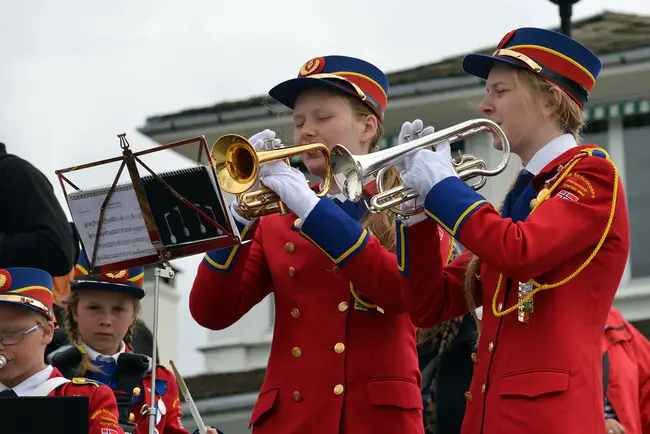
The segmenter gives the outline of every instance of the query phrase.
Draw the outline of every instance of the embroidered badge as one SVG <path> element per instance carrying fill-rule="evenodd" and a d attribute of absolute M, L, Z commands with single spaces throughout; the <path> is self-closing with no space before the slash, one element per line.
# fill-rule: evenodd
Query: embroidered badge
<path fill-rule="evenodd" d="M 6 270 L 4 269 L 0 269 L 0 291 L 8 290 L 11 286 L 12 281 L 10 273 Z"/>
<path fill-rule="evenodd" d="M 575 195 L 565 190 L 561 190 L 557 195 L 557 197 L 563 199 L 572 201 L 576 202 L 580 199 Z"/>
<path fill-rule="evenodd" d="M 300 70 L 299 76 L 307 76 L 313 74 L 319 73 L 324 69 L 325 65 L 325 59 L 321 57 L 315 58 L 310 60 L 304 64 Z"/>
<path fill-rule="evenodd" d="M 110 278 L 111 279 L 123 279 L 127 274 L 127 270 L 122 270 L 116 273 L 106 273 L 106 277 Z"/>
<path fill-rule="evenodd" d="M 592 199 L 595 198 L 595 191 L 590 181 L 585 178 L 584 176 L 577 173 L 572 172 L 567 176 L 566 181 L 563 187 L 567 188 L 573 191 L 582 197 L 588 194 Z"/>

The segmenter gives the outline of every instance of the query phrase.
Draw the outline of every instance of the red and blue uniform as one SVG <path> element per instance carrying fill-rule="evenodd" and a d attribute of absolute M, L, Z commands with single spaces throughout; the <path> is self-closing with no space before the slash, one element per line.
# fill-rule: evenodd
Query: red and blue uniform
<path fill-rule="evenodd" d="M 604 433 L 601 351 L 602 336 L 608 312 L 624 271 L 629 251 L 629 223 L 623 188 L 615 166 L 605 151 L 594 145 L 578 146 L 574 145 L 528 178 L 520 177 L 506 199 L 501 214 L 485 198 L 455 177 L 446 178 L 434 186 L 425 197 L 425 208 L 430 220 L 406 228 L 399 242 L 406 250 L 408 265 L 403 274 L 403 288 L 409 314 L 417 326 L 428 327 L 463 314 L 469 310 L 464 291 L 466 277 L 474 281 L 478 290 L 474 296 L 477 305 L 483 305 L 482 329 L 477 351 L 472 355 L 475 365 L 471 386 L 466 393 L 467 404 L 462 434 L 529 433 Z M 582 45 L 563 35 L 543 29 L 524 28 L 508 33 L 492 56 L 468 55 L 462 64 L 466 71 L 485 79 L 494 61 L 533 71 L 559 86 L 581 106 L 585 103 L 601 67 L 598 58 Z M 438 225 L 469 250 L 445 268 L 441 266 L 437 237 Z M 534 304 L 528 323 L 520 320 L 519 282 L 532 285 Z M 472 252 L 483 261 L 477 276 L 465 276 Z"/>

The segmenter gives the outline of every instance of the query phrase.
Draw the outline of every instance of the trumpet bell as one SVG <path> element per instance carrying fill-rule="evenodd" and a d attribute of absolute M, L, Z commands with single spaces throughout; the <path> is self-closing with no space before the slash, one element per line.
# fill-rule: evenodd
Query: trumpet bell
<path fill-rule="evenodd" d="M 353 156 L 343 145 L 334 145 L 330 152 L 331 166 L 331 171 L 333 179 L 345 197 L 352 201 L 357 202 L 360 200 L 363 192 L 364 180 L 363 168 L 358 161 L 358 157 Z"/>
<path fill-rule="evenodd" d="M 213 166 L 215 170 L 218 182 L 223 191 L 233 194 L 240 194 L 250 189 L 256 182 L 259 172 L 259 163 L 257 153 L 252 145 L 242 136 L 235 134 L 228 134 L 219 138 L 214 144 L 211 150 L 211 155 Z"/>
<path fill-rule="evenodd" d="M 290 211 L 275 192 L 264 186 L 255 190 L 251 188 L 260 180 L 260 165 L 268 163 L 281 161 L 290 166 L 289 158 L 305 152 L 321 151 L 325 155 L 327 172 L 322 186 L 317 196 L 322 198 L 330 189 L 332 176 L 329 150 L 325 144 L 317 143 L 289 146 L 279 146 L 275 149 L 258 152 L 253 145 L 245 138 L 236 134 L 228 134 L 219 138 L 212 146 L 210 154 L 219 185 L 221 189 L 238 197 L 238 205 L 237 212 L 243 217 L 249 220 L 266 215 L 274 213 L 286 214 Z"/>

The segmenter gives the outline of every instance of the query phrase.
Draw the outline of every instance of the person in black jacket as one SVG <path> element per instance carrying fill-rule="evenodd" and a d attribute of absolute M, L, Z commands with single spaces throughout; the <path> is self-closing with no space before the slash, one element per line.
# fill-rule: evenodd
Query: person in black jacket
<path fill-rule="evenodd" d="M 53 187 L 44 174 L 27 161 L 17 156 L 7 153 L 5 145 L 0 142 L 0 198 L 4 205 L 0 214 L 0 268 L 17 267 L 26 267 L 42 269 L 54 277 L 67 275 L 71 270 L 76 260 L 73 236 L 66 216 L 54 193 Z"/>
<path fill-rule="evenodd" d="M 417 347 L 422 378 L 423 417 L 425 428 L 425 434 L 460 434 L 466 403 L 464 394 L 471 382 L 473 372 L 475 355 L 474 351 L 478 337 L 477 321 L 472 314 L 468 313 L 463 316 L 455 318 L 428 329 L 418 329 L 417 336 Z M 455 259 L 461 252 L 463 248 L 458 243 L 454 243 L 454 250 L 449 261 Z"/>

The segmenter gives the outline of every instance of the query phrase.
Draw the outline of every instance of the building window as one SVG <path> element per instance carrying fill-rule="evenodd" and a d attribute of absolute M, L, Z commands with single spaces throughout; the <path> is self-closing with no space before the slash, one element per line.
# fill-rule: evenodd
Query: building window
<path fill-rule="evenodd" d="M 608 149 L 608 119 L 603 119 L 601 120 L 597 120 L 589 121 L 585 126 L 582 133 L 582 144 L 592 145 L 596 145 L 605 149 Z"/>
<path fill-rule="evenodd" d="M 583 131 L 583 135 L 593 134 L 597 133 L 608 132 L 608 119 L 601 119 L 597 120 L 588 121 L 585 125 Z"/>
<path fill-rule="evenodd" d="M 650 165 L 650 149 L 647 139 L 650 135 L 650 115 L 644 114 L 624 118 L 624 145 L 623 150 L 625 161 L 625 193 L 630 221 L 631 241 L 630 251 L 631 257 L 630 269 L 632 278 L 637 278 L 650 276 L 650 256 L 647 252 L 650 245 L 650 207 L 650 191 L 647 187 L 647 172 Z"/>

